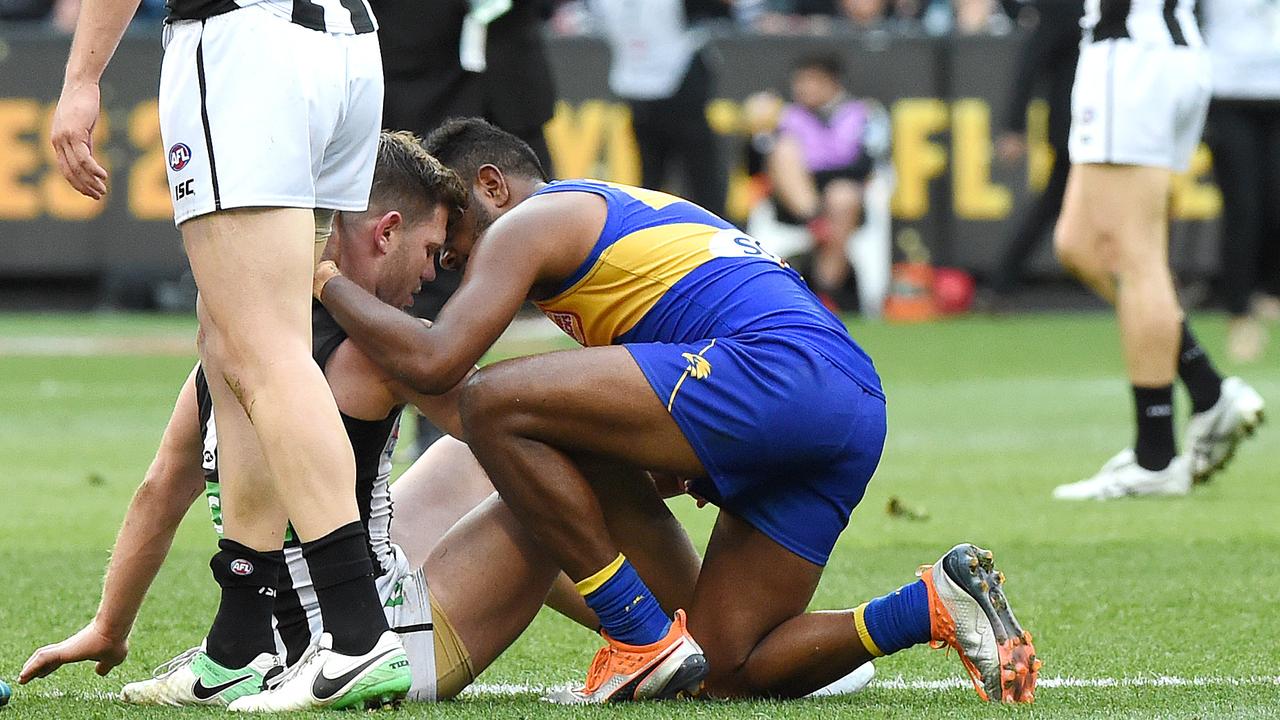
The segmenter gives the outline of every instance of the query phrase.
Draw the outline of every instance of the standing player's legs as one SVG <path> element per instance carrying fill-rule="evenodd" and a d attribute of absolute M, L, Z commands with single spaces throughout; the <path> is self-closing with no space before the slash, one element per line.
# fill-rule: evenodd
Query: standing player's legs
<path fill-rule="evenodd" d="M 1159 386 L 1171 384 L 1175 376 L 1180 313 L 1168 261 L 1168 199 L 1172 172 L 1167 169 L 1143 166 L 1090 164 L 1073 166 L 1067 199 L 1057 237 L 1057 251 L 1064 264 L 1083 277 L 1091 287 L 1101 288 L 1116 307 L 1128 376 L 1136 386 Z M 1173 455 L 1161 459 L 1166 463 Z"/>
<path fill-rule="evenodd" d="M 260 592 L 262 587 L 277 588 L 280 573 L 284 571 L 283 545 L 288 521 L 287 514 L 279 501 L 254 427 L 226 382 L 207 383 L 214 406 L 213 431 L 216 435 L 220 506 L 223 519 L 223 536 L 219 542 L 219 551 L 210 563 L 221 590 L 220 605 L 205 642 L 210 656 L 227 667 L 239 667 L 259 653 L 276 651 L 271 621 L 275 593 Z M 220 336 L 201 331 L 199 347 L 206 378 L 222 378 L 223 370 L 216 364 L 226 351 L 217 347 Z M 211 325 L 204 299 L 197 302 L 198 316 L 205 327 Z M 250 573 L 231 572 L 231 564 L 241 559 L 249 560 Z"/>
<path fill-rule="evenodd" d="M 304 541 L 321 537 L 333 528 L 360 520 L 353 491 L 328 495 L 335 478 L 355 477 L 354 460 L 335 402 L 322 373 L 311 357 L 309 273 L 313 258 L 314 216 L 310 209 L 280 208 L 229 210 L 189 220 L 180 227 L 197 285 L 201 288 L 202 330 L 206 337 L 203 361 L 210 372 L 210 389 L 223 385 L 230 393 L 215 392 L 215 411 L 220 418 L 232 410 L 217 402 L 219 396 L 235 400 L 237 412 L 248 415 L 268 467 L 261 469 L 257 483 L 274 478 L 281 497 L 289 492 L 326 501 L 310 503 L 310 510 L 290 519 Z M 236 520 L 228 519 L 228 536 Z"/>
<path fill-rule="evenodd" d="M 310 287 L 317 235 L 325 229 L 314 208 L 357 210 L 365 206 L 371 181 L 381 103 L 381 75 L 375 36 L 362 39 L 306 29 L 254 4 L 199 21 L 178 21 L 169 26 L 160 89 L 161 130 L 169 149 L 168 175 L 178 224 L 201 298 L 202 352 L 218 424 L 245 423 L 228 437 L 222 449 L 245 467 L 223 479 L 225 539 L 253 549 L 278 542 L 281 509 L 299 536 L 335 652 L 359 657 L 390 635 L 374 582 L 367 537 L 354 498 L 355 459 L 325 377 L 312 359 Z M 356 702 L 366 689 L 364 676 L 328 699 L 330 703 Z M 344 183 L 347 195 L 334 196 L 330 184 Z M 263 503 L 275 501 L 275 512 L 261 510 Z"/>
<path fill-rule="evenodd" d="M 1260 422 L 1261 398 L 1241 381 L 1224 382 L 1197 343 L 1178 306 L 1168 262 L 1168 198 L 1172 171 L 1186 168 L 1200 140 L 1211 83 L 1204 49 L 1187 47 L 1158 48 L 1123 40 L 1106 40 L 1083 46 L 1072 96 L 1073 119 L 1069 147 L 1073 165 L 1054 243 L 1062 262 L 1116 308 L 1128 374 L 1133 385 L 1137 431 L 1135 446 L 1113 457 L 1093 478 L 1057 488 L 1054 496 L 1066 499 L 1104 499 L 1126 495 L 1186 494 L 1194 478 L 1202 479 L 1227 461 L 1240 438 Z M 1187 454 L 1178 456 L 1173 438 L 1172 385 L 1175 374 L 1184 381 L 1192 400 L 1192 417 L 1187 428 Z"/>
<path fill-rule="evenodd" d="M 1172 171 L 1165 168 L 1130 165 L 1083 164 L 1072 167 L 1065 203 L 1054 243 L 1061 262 L 1115 305 L 1128 378 L 1133 388 L 1137 430 L 1132 454 L 1122 452 L 1089 481 L 1059 488 L 1054 494 L 1062 498 L 1133 494 L 1184 494 L 1191 486 L 1190 467 L 1178 460 L 1173 426 L 1172 385 L 1177 373 L 1178 348 L 1181 337 L 1181 316 L 1168 263 L 1168 196 Z"/>
<path fill-rule="evenodd" d="M 241 414 L 254 432 L 227 437 L 223 451 L 266 463 L 222 479 L 226 539 L 254 547 L 274 538 L 279 548 L 280 514 L 288 517 L 303 544 L 322 609 L 341 608 L 340 616 L 331 610 L 325 626 L 339 651 L 354 655 L 367 652 L 387 628 L 374 583 L 365 534 L 354 497 L 354 458 L 325 376 L 311 357 L 309 281 L 305 278 L 312 265 L 315 221 L 311 209 L 278 208 L 221 211 L 189 220 L 181 228 L 197 285 L 201 288 L 202 326 L 206 339 L 203 353 L 218 422 Z M 277 512 L 260 510 L 268 499 L 278 501 Z M 248 483 L 272 485 L 274 492 L 241 485 Z M 253 449 L 240 444 L 257 440 Z"/>

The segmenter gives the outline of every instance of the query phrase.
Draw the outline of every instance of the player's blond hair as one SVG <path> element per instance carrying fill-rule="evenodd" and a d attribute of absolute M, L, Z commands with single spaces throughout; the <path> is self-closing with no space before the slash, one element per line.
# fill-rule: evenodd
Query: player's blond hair
<path fill-rule="evenodd" d="M 396 210 L 406 215 L 406 220 L 410 222 L 425 218 L 438 203 L 449 211 L 449 223 L 454 222 L 466 208 L 469 196 L 464 184 L 455 173 L 426 151 L 418 137 L 409 131 L 384 131 L 380 133 L 374 174 L 369 201 L 370 211 L 383 211 Z"/>

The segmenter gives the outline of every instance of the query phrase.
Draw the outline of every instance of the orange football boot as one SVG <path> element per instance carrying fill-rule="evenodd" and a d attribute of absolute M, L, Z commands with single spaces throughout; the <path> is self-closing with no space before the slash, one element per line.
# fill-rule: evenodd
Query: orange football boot
<path fill-rule="evenodd" d="M 547 696 L 545 700 L 563 704 L 591 704 L 640 700 L 681 698 L 698 694 L 709 669 L 702 650 L 687 630 L 684 610 L 677 610 L 667 635 L 656 643 L 643 646 L 633 646 L 619 642 L 600 632 L 608 644 L 598 651 L 590 667 L 584 688 L 564 690 Z"/>
<path fill-rule="evenodd" d="M 1041 662 L 1036 655 L 1031 635 L 1019 625 L 1002 590 L 1004 575 L 995 569 L 991 552 L 966 543 L 955 546 L 933 565 L 922 566 L 917 573 L 927 586 L 933 648 L 949 646 L 957 651 L 980 697 L 991 702 L 1032 703 Z"/>

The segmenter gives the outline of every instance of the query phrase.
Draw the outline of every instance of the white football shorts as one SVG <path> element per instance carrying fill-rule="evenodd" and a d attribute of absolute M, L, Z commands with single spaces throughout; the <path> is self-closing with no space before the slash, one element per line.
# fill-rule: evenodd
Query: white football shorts
<path fill-rule="evenodd" d="M 1201 138 L 1211 92 L 1211 69 L 1209 56 L 1203 48 L 1145 45 L 1126 39 L 1093 42 L 1082 46 L 1072 93 L 1072 122 L 1068 146 L 1072 164 L 1118 164 L 1169 168 L 1177 172 L 1186 170 Z"/>
<path fill-rule="evenodd" d="M 203 20 L 181 20 L 166 26 L 159 96 L 161 133 L 167 152 L 167 168 L 176 225 L 202 214 L 238 207 L 290 207 L 358 211 L 366 208 L 373 173 L 382 114 L 383 78 L 376 32 L 356 35 L 326 33 L 301 27 L 256 4 Z"/>

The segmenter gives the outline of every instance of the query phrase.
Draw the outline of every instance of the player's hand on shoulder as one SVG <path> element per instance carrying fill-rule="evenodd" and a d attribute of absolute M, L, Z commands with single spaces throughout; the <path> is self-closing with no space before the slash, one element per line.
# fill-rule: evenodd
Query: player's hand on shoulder
<path fill-rule="evenodd" d="M 117 637 L 105 632 L 95 622 L 91 622 L 78 632 L 60 642 L 44 646 L 35 651 L 24 665 L 18 677 L 18 682 L 23 685 L 33 679 L 45 677 L 67 664 L 89 660 L 96 661 L 95 671 L 103 677 L 124 661 L 128 653 L 127 637 Z"/>
<path fill-rule="evenodd" d="M 54 149 L 61 174 L 78 192 L 98 201 L 106 194 L 108 173 L 92 155 L 92 134 L 98 120 L 100 109 L 100 91 L 97 83 L 69 83 L 64 88 L 53 116 L 50 141 Z"/>

